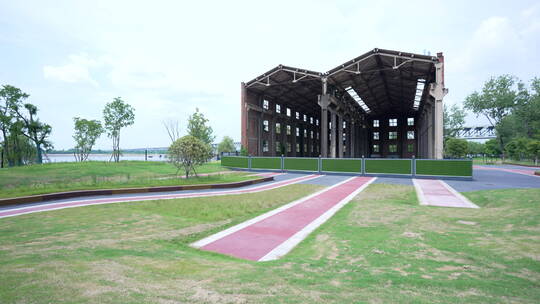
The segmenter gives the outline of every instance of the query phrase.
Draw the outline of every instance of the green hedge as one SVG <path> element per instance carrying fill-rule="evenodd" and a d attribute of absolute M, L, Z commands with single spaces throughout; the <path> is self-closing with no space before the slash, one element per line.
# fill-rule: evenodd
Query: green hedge
<path fill-rule="evenodd" d="M 322 159 L 322 171 L 331 172 L 347 172 L 360 173 L 362 172 L 361 168 L 362 164 L 362 161 L 358 159 Z"/>
<path fill-rule="evenodd" d="M 248 157 L 235 157 L 227 156 L 221 158 L 221 165 L 227 167 L 244 168 L 248 168 Z"/>
<path fill-rule="evenodd" d="M 375 173 L 398 174 L 412 174 L 411 169 L 411 160 L 407 159 L 365 159 L 365 173 Z"/>
<path fill-rule="evenodd" d="M 255 169 L 281 169 L 281 158 L 277 157 L 257 157 L 251 159 L 251 167 Z"/>
<path fill-rule="evenodd" d="M 295 170 L 314 171 L 318 171 L 318 159 L 308 158 L 285 158 L 284 163 L 284 168 L 287 170 Z"/>
<path fill-rule="evenodd" d="M 472 160 L 416 160 L 416 175 L 429 175 L 452 176 L 457 176 L 472 177 Z"/>

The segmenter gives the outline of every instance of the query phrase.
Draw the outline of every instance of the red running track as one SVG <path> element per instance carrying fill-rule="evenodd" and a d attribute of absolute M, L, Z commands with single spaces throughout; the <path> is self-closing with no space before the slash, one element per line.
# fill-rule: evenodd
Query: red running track
<path fill-rule="evenodd" d="M 10 209 L 0 211 L 0 218 L 16 216 L 24 214 L 47 211 L 84 206 L 126 202 L 155 200 L 184 198 L 203 197 L 214 196 L 231 195 L 252 193 L 269 190 L 309 180 L 320 177 L 320 175 L 313 174 L 299 177 L 246 189 L 236 190 L 213 191 L 189 193 L 181 193 L 161 195 L 130 196 L 124 197 L 116 197 L 96 199 L 84 199 L 65 202 L 51 203 L 39 205 L 23 207 L 17 207 Z"/>
<path fill-rule="evenodd" d="M 370 177 L 353 177 L 340 183 L 278 209 L 270 212 L 259 217 L 197 242 L 191 245 L 203 250 L 216 252 L 248 260 L 256 261 L 277 259 L 289 251 L 312 231 L 323 223 L 376 178 Z"/>

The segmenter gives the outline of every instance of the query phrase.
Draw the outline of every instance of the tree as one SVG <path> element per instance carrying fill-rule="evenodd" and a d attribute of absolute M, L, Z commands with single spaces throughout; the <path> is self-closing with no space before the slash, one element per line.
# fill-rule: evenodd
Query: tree
<path fill-rule="evenodd" d="M 444 108 L 444 115 L 443 119 L 444 127 L 444 138 L 456 137 L 458 132 L 460 128 L 462 128 L 465 122 L 465 117 L 466 115 L 463 109 L 462 109 L 457 105 L 454 104 L 453 106 L 449 108 L 445 105 Z"/>
<path fill-rule="evenodd" d="M 466 156 L 468 152 L 468 145 L 466 140 L 462 139 L 451 138 L 447 140 L 445 150 L 446 155 L 453 158 L 462 158 Z"/>
<path fill-rule="evenodd" d="M 171 143 L 175 141 L 180 138 L 180 129 L 179 122 L 176 120 L 164 120 L 163 123 L 164 126 L 170 139 L 171 139 Z"/>
<path fill-rule="evenodd" d="M 74 117 L 75 131 L 73 137 L 76 143 L 75 147 L 74 154 L 76 161 L 82 162 L 87 160 L 89 155 L 91 152 L 96 140 L 104 133 L 104 129 L 102 126 L 100 121 L 96 120 L 91 120 L 83 119 L 78 117 Z"/>
<path fill-rule="evenodd" d="M 228 136 L 224 136 L 223 140 L 219 143 L 218 148 L 218 153 L 227 152 L 235 152 L 236 150 L 235 145 L 234 147 L 234 142 L 232 138 Z"/>
<path fill-rule="evenodd" d="M 521 160 L 524 158 L 527 153 L 527 149 L 528 139 L 524 138 L 516 138 L 511 141 L 505 145 L 505 151 L 512 159 Z"/>
<path fill-rule="evenodd" d="M 200 113 L 198 108 L 196 108 L 196 112 L 189 117 L 187 129 L 188 130 L 188 134 L 201 140 L 206 144 L 211 145 L 216 137 L 213 134 L 213 129 L 207 125 L 208 121 L 204 116 L 204 114 Z"/>
<path fill-rule="evenodd" d="M 469 141 L 467 142 L 468 146 L 468 153 L 474 155 L 472 156 L 476 156 L 484 153 L 485 148 L 484 144 L 477 142 Z"/>
<path fill-rule="evenodd" d="M 496 157 L 500 155 L 501 155 L 502 151 L 500 149 L 499 143 L 494 139 L 490 139 L 484 143 L 484 153 L 489 156 L 492 157 Z"/>
<path fill-rule="evenodd" d="M 532 140 L 528 142 L 526 148 L 528 153 L 534 160 L 535 165 L 539 164 L 538 163 L 538 159 L 540 156 L 540 141 L 538 140 Z"/>
<path fill-rule="evenodd" d="M 111 157 L 115 162 L 119 162 L 120 154 L 120 134 L 121 128 L 129 126 L 134 124 L 134 120 L 135 116 L 133 107 L 125 102 L 119 97 L 117 97 L 111 102 L 106 105 L 103 111 L 104 119 L 104 125 L 108 135 L 113 141 L 113 152 Z"/>
<path fill-rule="evenodd" d="M 24 113 L 20 107 L 14 107 L 13 109 L 17 116 L 23 123 L 24 126 L 23 129 L 24 130 L 22 134 L 34 143 L 36 150 L 36 162 L 40 165 L 43 161 L 42 153 L 44 149 L 52 148 L 52 145 L 48 139 L 51 133 L 52 129 L 50 125 L 41 122 L 36 116 L 38 110 L 36 106 L 29 103 L 24 104 L 24 109 L 26 109 L 27 113 Z"/>
<path fill-rule="evenodd" d="M 212 151 L 210 146 L 192 135 L 187 135 L 172 143 L 168 150 L 168 154 L 169 162 L 173 164 L 177 169 L 176 175 L 180 169 L 184 169 L 187 179 L 191 173 L 197 174 L 194 167 L 204 164 L 211 156 Z"/>
<path fill-rule="evenodd" d="M 521 82 L 518 87 L 517 102 L 512 116 L 514 124 L 513 125 L 513 136 L 521 136 L 523 137 L 540 139 L 540 78 L 532 78 L 529 92 Z"/>
<path fill-rule="evenodd" d="M 21 91 L 20 89 L 10 85 L 3 85 L 0 91 L 0 129 L 2 133 L 2 144 L 3 158 L 1 161 L 2 168 L 6 159 L 9 166 L 13 166 L 16 163 L 12 162 L 14 158 L 12 154 L 14 150 L 11 145 L 14 138 L 10 132 L 16 130 L 21 130 L 21 128 L 14 127 L 16 120 L 16 116 L 13 112 L 13 109 L 20 106 L 25 99 L 29 97 L 29 95 Z"/>
<path fill-rule="evenodd" d="M 243 156 L 248 156 L 248 151 L 246 147 L 242 145 L 240 151 L 240 155 Z"/>
<path fill-rule="evenodd" d="M 521 82 L 515 77 L 508 75 L 503 75 L 495 78 L 492 77 L 489 81 L 485 83 L 480 93 L 474 91 L 471 95 L 467 96 L 464 104 L 466 109 L 468 109 L 478 115 L 484 115 L 492 126 L 499 132 L 498 127 L 502 120 L 506 117 L 511 114 L 512 110 L 516 104 L 518 94 L 515 88 L 517 82 L 519 88 L 522 87 Z M 504 148 L 504 141 L 502 137 L 498 135 L 499 145 L 502 151 Z"/>

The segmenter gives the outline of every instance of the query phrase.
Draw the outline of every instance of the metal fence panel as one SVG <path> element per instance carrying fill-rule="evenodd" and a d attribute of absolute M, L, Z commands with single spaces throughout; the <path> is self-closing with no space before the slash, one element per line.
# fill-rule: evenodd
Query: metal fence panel
<path fill-rule="evenodd" d="M 287 170 L 312 171 L 318 171 L 318 159 L 316 158 L 285 158 L 284 161 L 284 169 Z"/>
<path fill-rule="evenodd" d="M 254 169 L 281 169 L 281 158 L 279 157 L 253 157 L 251 160 L 251 168 Z"/>
<path fill-rule="evenodd" d="M 365 159 L 365 173 L 369 173 L 376 174 L 374 173 L 385 174 L 405 174 L 410 175 L 412 174 L 411 169 L 411 159 Z"/>
<path fill-rule="evenodd" d="M 472 167 L 472 160 L 416 160 L 416 175 L 445 176 L 472 177 L 473 170 Z"/>
<path fill-rule="evenodd" d="M 361 173 L 362 171 L 362 159 L 322 159 L 322 171 L 329 172 L 340 172 Z"/>
<path fill-rule="evenodd" d="M 248 163 L 248 157 L 241 157 L 223 156 L 221 160 L 221 165 L 227 167 L 244 168 L 248 168 L 249 164 Z"/>

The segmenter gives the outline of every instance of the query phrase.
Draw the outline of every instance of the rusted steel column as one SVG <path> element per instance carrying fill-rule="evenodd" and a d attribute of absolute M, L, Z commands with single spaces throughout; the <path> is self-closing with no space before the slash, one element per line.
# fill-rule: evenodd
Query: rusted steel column
<path fill-rule="evenodd" d="M 331 124 L 330 133 L 331 131 L 330 138 L 330 142 L 331 140 L 330 147 L 330 156 L 331 158 L 335 158 L 337 157 L 337 153 L 336 149 L 337 147 L 337 143 L 336 134 L 338 129 L 337 126 L 337 122 L 336 115 L 335 111 L 331 111 Z"/>
<path fill-rule="evenodd" d="M 241 98 L 240 102 L 241 110 L 241 145 L 247 149 L 248 149 L 248 145 L 247 126 L 248 126 L 247 119 L 248 119 L 247 114 L 246 97 L 247 99 L 247 90 L 244 82 L 242 82 L 241 85 Z"/>
<path fill-rule="evenodd" d="M 343 135 L 344 131 L 343 124 L 344 120 L 343 119 L 343 114 L 339 112 L 338 116 L 337 129 L 336 127 L 337 137 L 337 138 L 338 157 L 343 159 L 344 155 L 343 147 L 344 149 Z"/>

